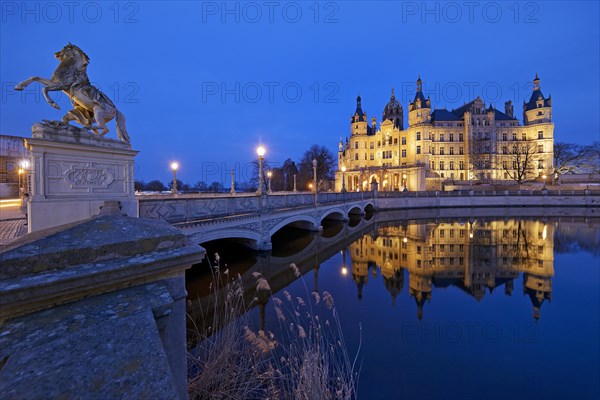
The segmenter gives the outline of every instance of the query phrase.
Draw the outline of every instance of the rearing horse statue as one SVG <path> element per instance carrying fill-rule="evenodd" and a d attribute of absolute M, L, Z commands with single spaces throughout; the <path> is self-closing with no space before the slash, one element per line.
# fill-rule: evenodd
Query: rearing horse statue
<path fill-rule="evenodd" d="M 43 84 L 42 92 L 48 104 L 55 108 L 60 109 L 59 105 L 49 97 L 48 92 L 53 91 L 63 91 L 70 99 L 74 108 L 62 117 L 62 122 L 66 124 L 74 120 L 87 129 L 102 136 L 106 135 L 109 131 L 106 123 L 116 117 L 116 128 L 119 139 L 126 143 L 130 143 L 130 139 L 125 126 L 125 117 L 116 107 L 107 95 L 91 84 L 87 75 L 87 67 L 90 58 L 78 47 L 70 43 L 60 51 L 55 53 L 55 57 L 61 62 L 50 79 L 34 76 L 16 85 L 15 90 L 23 90 L 34 81 Z"/>

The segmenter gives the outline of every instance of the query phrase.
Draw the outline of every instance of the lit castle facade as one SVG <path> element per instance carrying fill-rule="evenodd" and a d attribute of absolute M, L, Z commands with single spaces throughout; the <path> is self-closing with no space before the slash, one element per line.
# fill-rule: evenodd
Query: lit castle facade
<path fill-rule="evenodd" d="M 395 97 L 393 89 L 390 100 L 384 108 L 382 121 L 378 130 L 376 118 L 372 117 L 370 126 L 359 95 L 355 112 L 351 117 L 350 137 L 345 140 L 340 139 L 338 157 L 338 171 L 336 175 L 336 190 L 360 191 L 371 189 L 371 183 L 377 183 L 379 191 L 420 190 L 439 190 L 450 184 L 463 185 L 473 181 L 484 182 L 514 181 L 522 182 L 551 176 L 553 169 L 553 130 L 551 97 L 545 98 L 541 91 L 540 80 L 536 74 L 531 99 L 523 104 L 523 126 L 514 116 L 512 101 L 507 101 L 503 112 L 485 104 L 479 97 L 454 110 L 432 109 L 430 98 L 423 95 L 421 78 L 417 80 L 414 100 L 408 104 L 408 124 L 405 128 L 404 110 L 402 105 Z"/>

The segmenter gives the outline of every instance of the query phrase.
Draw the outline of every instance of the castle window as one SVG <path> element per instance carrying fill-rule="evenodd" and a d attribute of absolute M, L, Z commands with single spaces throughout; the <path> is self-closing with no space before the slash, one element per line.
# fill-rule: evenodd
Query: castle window
<path fill-rule="evenodd" d="M 459 155 L 464 155 L 464 147 L 460 146 L 459 149 Z"/>
<path fill-rule="evenodd" d="M 355 155 L 355 161 L 358 161 L 359 156 L 357 152 Z"/>
<path fill-rule="evenodd" d="M 416 154 L 421 154 L 421 146 L 417 146 L 416 149 Z"/>
<path fill-rule="evenodd" d="M 517 135 L 514 131 L 512 134 L 512 140 L 515 141 L 517 140 Z"/>
<path fill-rule="evenodd" d="M 417 132 L 416 135 L 416 140 L 421 140 L 421 132 Z"/>
<path fill-rule="evenodd" d="M 377 145 L 378 148 L 381 147 L 381 141 L 379 141 L 378 140 Z"/>
<path fill-rule="evenodd" d="M 538 139 L 543 139 L 543 131 L 538 131 Z"/>
<path fill-rule="evenodd" d="M 459 161 L 459 168 L 460 170 L 464 170 L 464 161 Z"/>
<path fill-rule="evenodd" d="M 507 133 L 505 132 L 503 132 L 502 136 L 502 140 L 505 141 L 507 141 Z"/>
<path fill-rule="evenodd" d="M 449 153 L 450 155 L 454 155 L 454 148 L 452 145 L 449 149 Z"/>
<path fill-rule="evenodd" d="M 359 141 L 355 142 L 355 149 L 358 149 L 359 147 L 359 143 L 357 142 Z"/>
<path fill-rule="evenodd" d="M 439 149 L 439 153 L 440 155 L 444 155 L 445 153 L 444 147 L 442 145 Z"/>
<path fill-rule="evenodd" d="M 374 149 L 374 142 L 370 142 L 370 149 Z"/>
<path fill-rule="evenodd" d="M 542 111 L 538 111 L 537 115 L 540 116 L 544 115 L 543 114 L 543 112 Z"/>
<path fill-rule="evenodd" d="M 370 153 L 370 159 L 371 161 L 374 160 L 374 154 L 372 153 Z"/>
<path fill-rule="evenodd" d="M 401 139 L 401 143 L 402 145 L 406 145 L 406 137 L 402 137 Z"/>
<path fill-rule="evenodd" d="M 507 146 L 503 146 L 502 149 L 502 153 L 504 154 L 508 154 L 508 148 Z"/>
<path fill-rule="evenodd" d="M 432 156 L 433 154 L 434 156 L 435 152 L 433 147 L 429 147 L 429 152 Z"/>
<path fill-rule="evenodd" d="M 444 134 L 440 133 L 439 136 L 439 140 L 440 142 L 444 142 Z"/>
<path fill-rule="evenodd" d="M 464 135 L 463 133 L 459 133 L 459 140 L 460 142 L 464 141 Z"/>
<path fill-rule="evenodd" d="M 433 133 L 429 132 L 429 140 L 433 141 L 434 139 Z"/>
<path fill-rule="evenodd" d="M 452 142 L 454 141 L 454 135 L 455 134 L 451 133 L 449 135 L 449 141 Z"/>
<path fill-rule="evenodd" d="M 405 158 L 406 156 L 406 149 L 402 149 L 402 158 Z"/>
<path fill-rule="evenodd" d="M 398 140 L 399 139 L 395 138 L 393 140 L 394 145 L 397 145 L 398 144 Z"/>
<path fill-rule="evenodd" d="M 454 161 L 450 161 L 449 164 L 449 168 L 450 170 L 454 170 Z"/>
<path fill-rule="evenodd" d="M 439 166 L 440 164 L 440 168 L 438 169 L 443 170 L 444 170 L 444 161 L 440 161 Z"/>
<path fill-rule="evenodd" d="M 525 141 L 527 140 L 527 136 L 526 133 L 523 133 L 522 136 L 522 140 Z"/>
<path fill-rule="evenodd" d="M 542 160 L 538 160 L 538 169 L 543 169 L 543 162 Z"/>
<path fill-rule="evenodd" d="M 541 145 L 538 145 L 538 153 L 542 153 L 544 152 L 544 148 L 543 144 L 539 144 Z"/>

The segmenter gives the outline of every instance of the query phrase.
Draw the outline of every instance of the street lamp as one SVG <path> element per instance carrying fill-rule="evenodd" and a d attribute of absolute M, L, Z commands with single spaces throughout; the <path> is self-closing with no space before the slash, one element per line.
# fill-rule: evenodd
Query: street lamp
<path fill-rule="evenodd" d="M 542 174 L 543 184 L 543 190 L 546 190 L 546 182 L 547 176 L 545 173 L 543 176 Z"/>
<path fill-rule="evenodd" d="M 341 192 L 344 193 L 346 192 L 345 181 L 345 177 L 346 167 L 344 164 L 341 168 L 342 176 L 342 185 Z"/>
<path fill-rule="evenodd" d="M 314 158 L 312 162 L 313 168 L 313 175 L 315 187 L 314 188 L 315 194 L 317 191 L 318 186 L 317 179 L 317 160 L 315 159 Z"/>
<path fill-rule="evenodd" d="M 173 174 L 173 179 L 172 190 L 172 194 L 174 195 L 178 193 L 177 186 L 177 180 L 176 173 L 179 167 L 179 164 L 176 162 L 172 162 L 171 165 L 170 164 Z"/>
<path fill-rule="evenodd" d="M 234 194 L 236 193 L 235 186 L 235 170 L 236 169 L 232 168 L 231 173 L 231 185 L 230 194 Z"/>
<path fill-rule="evenodd" d="M 268 183 L 268 192 L 269 194 L 272 193 L 271 186 L 272 171 L 270 169 L 267 173 Z"/>
<path fill-rule="evenodd" d="M 263 146 L 259 146 L 256 150 L 257 154 L 259 158 L 259 178 L 257 194 L 262 196 L 263 190 L 263 166 L 264 156 L 266 152 L 265 148 Z"/>
<path fill-rule="evenodd" d="M 26 192 L 27 182 L 27 176 L 26 174 L 29 167 L 29 161 L 24 159 L 19 162 L 18 176 L 19 180 L 18 185 L 19 183 L 19 196 L 22 198 Z"/>
<path fill-rule="evenodd" d="M 407 174 L 405 173 L 403 173 L 402 178 L 403 176 L 404 187 L 403 191 L 407 191 Z"/>
<path fill-rule="evenodd" d="M 297 192 L 297 176 L 295 173 L 293 176 L 293 192 Z"/>

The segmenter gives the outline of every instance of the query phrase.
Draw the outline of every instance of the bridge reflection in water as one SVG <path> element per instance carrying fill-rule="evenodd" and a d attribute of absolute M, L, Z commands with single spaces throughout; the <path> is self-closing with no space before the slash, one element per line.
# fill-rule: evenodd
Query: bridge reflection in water
<path fill-rule="evenodd" d="M 510 214 L 517 217 L 493 216 L 496 212 L 489 210 L 471 211 L 470 217 L 457 217 L 454 210 L 443 211 L 434 218 L 425 218 L 416 211 L 407 212 L 397 211 L 376 214 L 368 220 L 358 217 L 347 223 L 324 225 L 324 232 L 299 234 L 286 230 L 282 231 L 279 237 L 273 237 L 274 249 L 270 254 L 247 253 L 227 266 L 230 276 L 241 275 L 245 291 L 245 299 L 249 304 L 255 296 L 256 281 L 252 273 L 259 272 L 267 279 L 274 295 L 298 279 L 289 267 L 294 262 L 302 274 L 313 271 L 313 280 L 308 290 L 319 291 L 319 268 L 322 263 L 341 251 L 343 274 L 351 275 L 356 285 L 358 299 L 362 298 L 364 289 L 372 276 L 380 275 L 393 303 L 405 286 L 416 304 L 416 314 L 419 319 L 423 318 L 426 304 L 432 301 L 434 288 L 456 287 L 478 301 L 495 292 L 502 291 L 510 297 L 515 289 L 515 282 L 522 273 L 522 291 L 531 301 L 533 318 L 540 319 L 542 305 L 552 300 L 552 283 L 555 251 L 575 246 L 597 252 L 600 247 L 599 218 L 595 216 L 572 216 L 564 213 L 579 214 L 579 210 L 550 210 L 544 217 L 532 217 L 533 210 L 510 210 Z M 188 311 L 192 316 L 201 305 L 205 306 L 211 300 L 207 296 L 211 278 L 206 266 L 193 268 L 188 277 Z M 222 242 L 215 248 L 213 242 L 206 247 L 219 250 L 222 265 L 232 259 L 231 254 L 242 250 Z M 506 208 L 495 214 L 507 214 Z M 431 214 L 431 210 L 423 210 L 423 215 Z M 264 318 L 264 303 L 260 315 Z"/>

